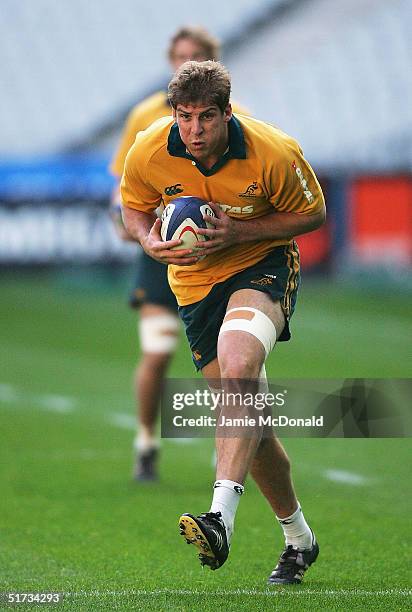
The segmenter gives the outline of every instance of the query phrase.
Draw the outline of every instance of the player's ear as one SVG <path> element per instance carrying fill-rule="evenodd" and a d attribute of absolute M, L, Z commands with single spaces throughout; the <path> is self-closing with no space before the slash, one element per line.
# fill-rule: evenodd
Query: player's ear
<path fill-rule="evenodd" d="M 174 119 L 175 120 L 176 120 L 177 114 L 176 115 L 176 110 L 173 106 L 172 109 L 172 115 Z"/>
<path fill-rule="evenodd" d="M 224 111 L 224 120 L 225 122 L 229 122 L 232 116 L 232 108 L 230 103 L 229 103 Z"/>

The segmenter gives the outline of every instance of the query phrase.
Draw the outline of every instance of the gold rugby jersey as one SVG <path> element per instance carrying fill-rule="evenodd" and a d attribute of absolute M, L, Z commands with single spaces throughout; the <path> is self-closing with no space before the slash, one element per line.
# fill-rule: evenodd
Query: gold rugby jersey
<path fill-rule="evenodd" d="M 125 160 L 128 152 L 135 140 L 137 133 L 146 129 L 155 121 L 164 116 L 171 116 L 172 111 L 165 91 L 159 91 L 154 94 L 135 106 L 128 115 L 120 140 L 118 147 L 112 159 L 110 166 L 110 170 L 112 174 L 120 178 L 123 172 Z M 244 114 L 249 115 L 248 111 L 235 102 L 232 105 L 234 112 L 238 112 Z"/>
<path fill-rule="evenodd" d="M 271 125 L 243 115 L 233 115 L 229 123 L 229 146 L 226 152 L 210 170 L 206 169 L 188 153 L 173 118 L 161 118 L 137 136 L 135 142 L 127 156 L 121 184 L 121 192 L 124 206 L 144 212 L 154 211 L 162 201 L 165 206 L 176 197 L 188 195 L 215 202 L 231 217 L 247 220 L 263 216 L 274 211 L 313 214 L 323 209 L 324 199 L 320 186 L 312 169 L 305 159 L 297 141 Z M 261 241 L 243 242 L 209 255 L 191 267 L 169 265 L 169 283 L 180 305 L 187 305 L 198 301 L 205 297 L 214 285 L 251 266 L 266 256 L 275 246 L 289 243 L 293 240 L 276 240 L 266 239 Z"/>
<path fill-rule="evenodd" d="M 165 91 L 159 91 L 147 98 L 132 109 L 127 118 L 120 140 L 118 147 L 112 159 L 110 167 L 111 172 L 116 176 L 121 177 L 123 172 L 125 160 L 128 152 L 134 142 L 138 132 L 146 129 L 152 123 L 158 119 L 165 116 L 171 116 L 172 112 Z"/>

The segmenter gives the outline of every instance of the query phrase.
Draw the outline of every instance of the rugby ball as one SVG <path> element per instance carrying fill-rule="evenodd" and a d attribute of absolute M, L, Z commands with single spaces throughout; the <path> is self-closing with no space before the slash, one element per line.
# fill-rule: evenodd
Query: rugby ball
<path fill-rule="evenodd" d="M 163 241 L 179 239 L 183 241 L 174 250 L 190 249 L 195 247 L 209 238 L 197 233 L 198 228 L 211 229 L 215 228 L 212 224 L 208 223 L 203 219 L 203 215 L 206 214 L 212 217 L 216 216 L 210 205 L 206 201 L 194 196 L 182 196 L 175 199 L 166 206 L 162 215 L 161 236 Z"/>

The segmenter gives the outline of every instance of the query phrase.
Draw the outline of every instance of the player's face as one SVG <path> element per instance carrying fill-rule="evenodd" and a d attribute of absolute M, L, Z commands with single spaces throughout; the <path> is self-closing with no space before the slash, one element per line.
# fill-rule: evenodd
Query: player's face
<path fill-rule="evenodd" d="M 187 61 L 195 61 L 202 62 L 210 58 L 206 57 L 205 50 L 198 44 L 189 38 L 182 38 L 175 43 L 171 60 L 171 64 L 174 71 L 176 71 L 181 65 Z"/>
<path fill-rule="evenodd" d="M 228 123 L 232 114 L 230 103 L 223 113 L 216 104 L 202 105 L 189 105 L 185 106 L 178 104 L 177 109 L 172 112 L 178 125 L 181 138 L 187 149 L 193 156 L 207 166 L 211 167 L 224 152 L 228 145 Z"/>

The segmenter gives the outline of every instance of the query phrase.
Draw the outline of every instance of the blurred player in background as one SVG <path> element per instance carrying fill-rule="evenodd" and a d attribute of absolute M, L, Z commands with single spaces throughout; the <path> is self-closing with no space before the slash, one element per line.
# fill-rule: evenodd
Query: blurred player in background
<path fill-rule="evenodd" d="M 266 387 L 265 360 L 277 342 L 290 339 L 289 321 L 294 310 L 299 282 L 299 253 L 293 237 L 317 229 L 325 220 L 324 198 L 317 179 L 296 141 L 271 125 L 232 112 L 230 101 L 231 79 L 225 68 L 217 62 L 186 62 L 176 73 L 168 87 L 174 119 L 164 118 L 139 135 L 127 158 L 121 186 L 126 227 L 152 257 L 169 264 L 169 280 L 179 303 L 179 313 L 185 325 L 195 364 L 209 382 L 220 381 L 224 391 L 244 397 L 244 390 Z M 249 470 L 272 509 L 285 534 L 285 547 L 268 583 L 283 584 L 300 584 L 304 573 L 317 558 L 319 549 L 314 535 L 306 521 L 294 491 L 287 454 L 271 428 L 263 434 L 263 425 L 258 425 L 245 435 L 239 435 L 239 428 L 228 435 L 216 428 L 217 470 L 210 510 L 200 515 L 183 514 L 179 521 L 181 535 L 198 550 L 201 563 L 215 569 L 221 567 L 228 557 L 236 512 Z M 171 250 L 180 244 L 179 240 L 162 241 L 159 231 L 161 223 L 152 212 L 160 202 L 172 202 L 174 195 L 164 196 L 165 187 L 177 176 L 186 195 L 195 195 L 208 201 L 216 216 L 204 217 L 215 228 L 197 230 L 210 238 L 195 249 Z M 228 416 L 245 416 L 242 405 L 236 404 Z"/>
<path fill-rule="evenodd" d="M 134 442 L 135 458 L 133 475 L 136 480 L 152 480 L 157 478 L 157 463 L 159 448 L 159 442 L 156 433 L 156 425 L 162 382 L 171 358 L 177 346 L 179 333 L 179 324 L 176 299 L 169 286 L 167 278 L 167 266 L 154 260 L 142 250 L 138 255 L 137 272 L 134 289 L 129 301 L 132 307 L 140 309 L 138 332 L 142 356 L 136 368 L 134 383 L 137 408 L 138 431 Z M 110 170 L 119 182 L 122 175 L 127 154 L 134 142 L 137 133 L 146 129 L 151 123 L 164 116 L 171 115 L 171 108 L 169 104 L 166 91 L 159 91 L 134 107 L 128 117 L 117 149 L 111 163 Z M 220 44 L 211 34 L 201 27 L 187 26 L 179 29 L 171 39 L 167 55 L 173 72 L 188 60 L 202 61 L 220 58 Z M 111 214 L 119 236 L 125 240 L 133 240 L 125 230 L 121 217 L 119 184 L 113 192 Z M 179 195 L 180 187 L 176 178 L 175 184 L 168 185 L 165 190 L 167 196 Z M 246 112 L 241 107 L 234 105 L 239 110 Z"/>

